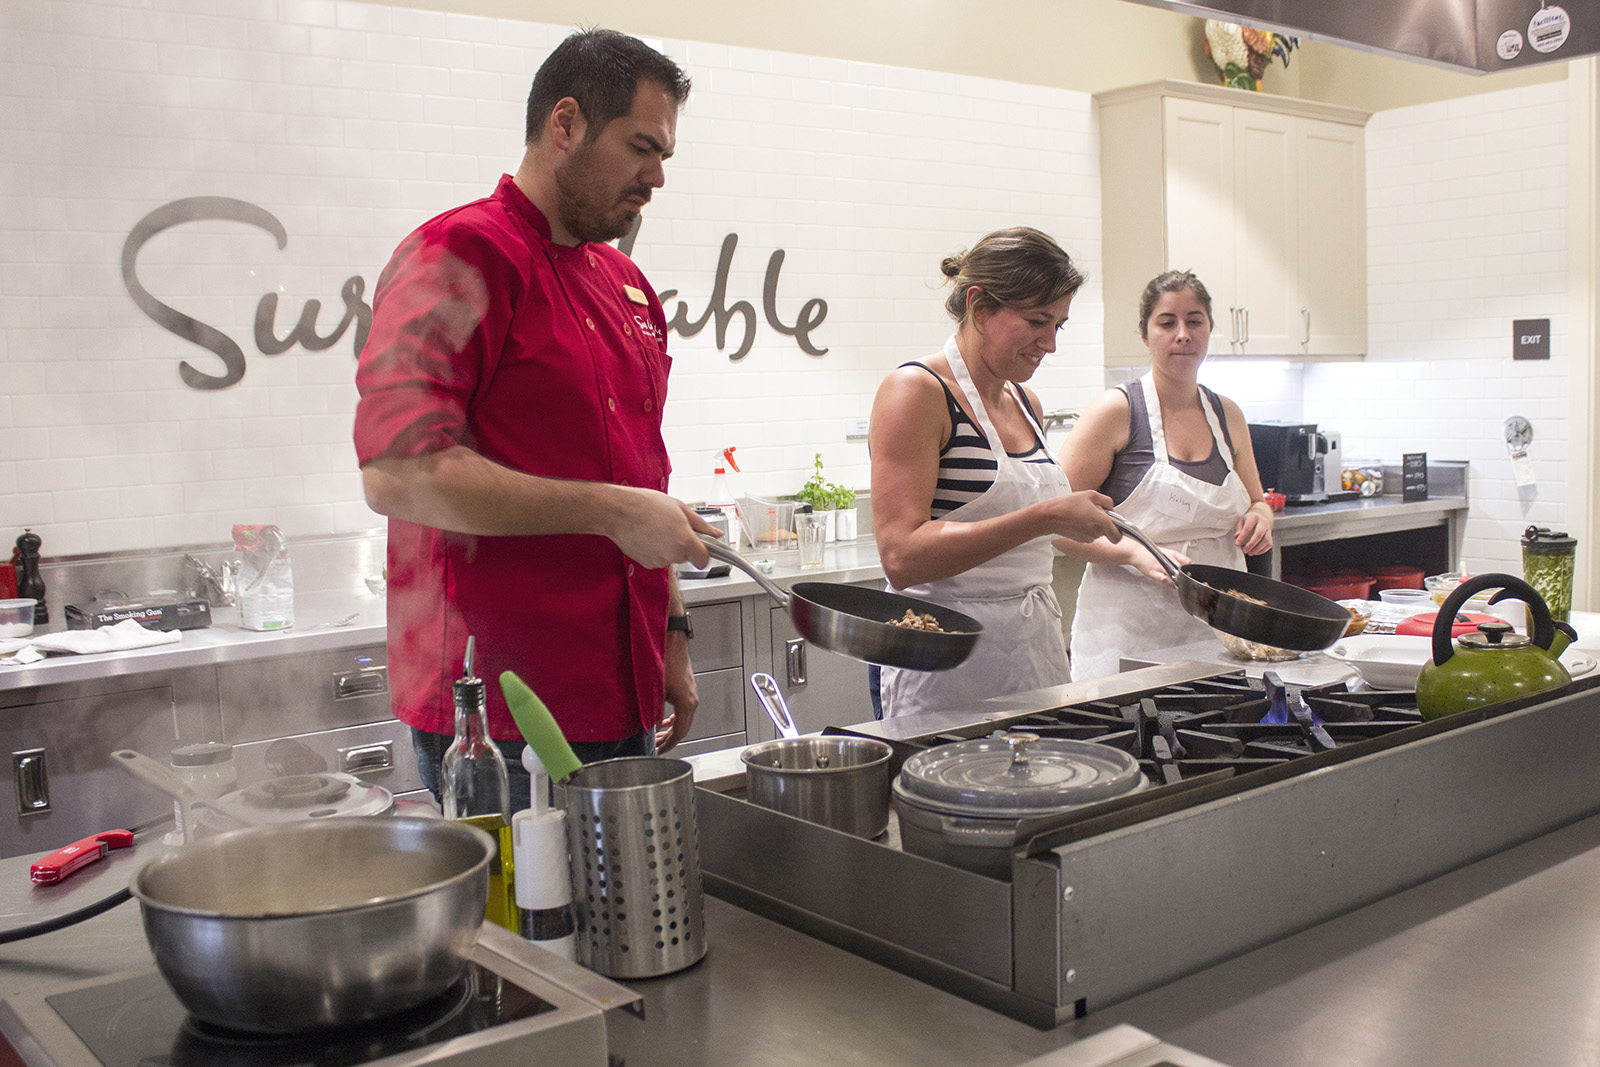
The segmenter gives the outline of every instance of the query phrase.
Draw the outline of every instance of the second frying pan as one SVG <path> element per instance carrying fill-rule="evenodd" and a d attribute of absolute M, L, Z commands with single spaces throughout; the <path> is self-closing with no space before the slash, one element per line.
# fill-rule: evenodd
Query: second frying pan
<path fill-rule="evenodd" d="M 1173 580 L 1184 610 L 1213 628 L 1248 641 L 1299 651 L 1326 649 L 1340 639 L 1350 621 L 1350 614 L 1340 605 L 1306 589 L 1244 571 L 1193 563 L 1180 568 L 1142 532 L 1117 515 L 1110 513 L 1117 526 L 1151 552 Z"/>

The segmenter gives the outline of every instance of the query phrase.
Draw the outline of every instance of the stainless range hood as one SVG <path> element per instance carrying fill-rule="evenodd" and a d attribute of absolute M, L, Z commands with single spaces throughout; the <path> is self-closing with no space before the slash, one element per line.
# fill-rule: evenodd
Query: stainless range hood
<path fill-rule="evenodd" d="M 1600 53 L 1600 13 L 1594 0 L 1564 0 L 1565 7 L 1543 0 L 1203 0 L 1131 0 L 1197 17 L 1221 19 L 1476 74 L 1567 60 Z"/>

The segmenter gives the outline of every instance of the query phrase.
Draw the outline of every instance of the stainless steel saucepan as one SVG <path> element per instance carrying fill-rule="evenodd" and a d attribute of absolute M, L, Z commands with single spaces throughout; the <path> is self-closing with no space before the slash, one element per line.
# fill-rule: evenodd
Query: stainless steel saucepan
<path fill-rule="evenodd" d="M 1213 628 L 1248 641 L 1291 650 L 1310 651 L 1328 648 L 1342 637 L 1351 617 L 1343 606 L 1305 589 L 1244 571 L 1203 564 L 1178 565 L 1141 531 L 1114 513 L 1108 513 L 1121 530 L 1149 550 L 1172 579 L 1184 610 Z"/>
<path fill-rule="evenodd" d="M 866 662 L 920 671 L 950 670 L 964 661 L 981 635 L 982 625 L 970 616 L 939 605 L 893 593 L 833 583 L 801 582 L 786 591 L 752 566 L 742 555 L 714 537 L 701 535 L 712 556 L 748 574 L 789 613 L 799 635 L 818 647 Z M 891 624 L 910 611 L 935 618 L 940 631 L 920 630 Z"/>

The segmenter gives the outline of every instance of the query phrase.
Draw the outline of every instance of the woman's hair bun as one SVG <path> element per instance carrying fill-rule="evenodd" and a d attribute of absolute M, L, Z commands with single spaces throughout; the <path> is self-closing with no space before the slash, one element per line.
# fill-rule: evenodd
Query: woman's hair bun
<path fill-rule="evenodd" d="M 948 255 L 941 262 L 941 273 L 948 278 L 955 278 L 960 276 L 964 255 Z"/>

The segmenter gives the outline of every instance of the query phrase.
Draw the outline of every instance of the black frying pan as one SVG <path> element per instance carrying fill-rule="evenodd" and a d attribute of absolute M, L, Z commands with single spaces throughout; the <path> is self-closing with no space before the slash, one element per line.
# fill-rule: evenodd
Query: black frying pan
<path fill-rule="evenodd" d="M 1143 533 L 1113 512 L 1111 517 L 1121 530 L 1149 550 L 1173 580 L 1185 611 L 1216 629 L 1245 640 L 1290 650 L 1307 651 L 1325 649 L 1341 638 L 1352 617 L 1344 607 L 1308 590 L 1244 571 L 1195 563 L 1180 568 Z"/>
<path fill-rule="evenodd" d="M 981 624 L 967 615 L 939 605 L 893 593 L 833 583 L 801 582 L 786 591 L 754 568 L 742 555 L 714 537 L 701 535 L 712 556 L 746 572 L 789 613 L 799 635 L 818 647 L 866 662 L 920 671 L 940 671 L 955 667 L 967 658 L 983 630 Z M 889 624 L 903 617 L 908 609 L 920 615 L 932 615 L 943 632 L 918 630 Z"/>

